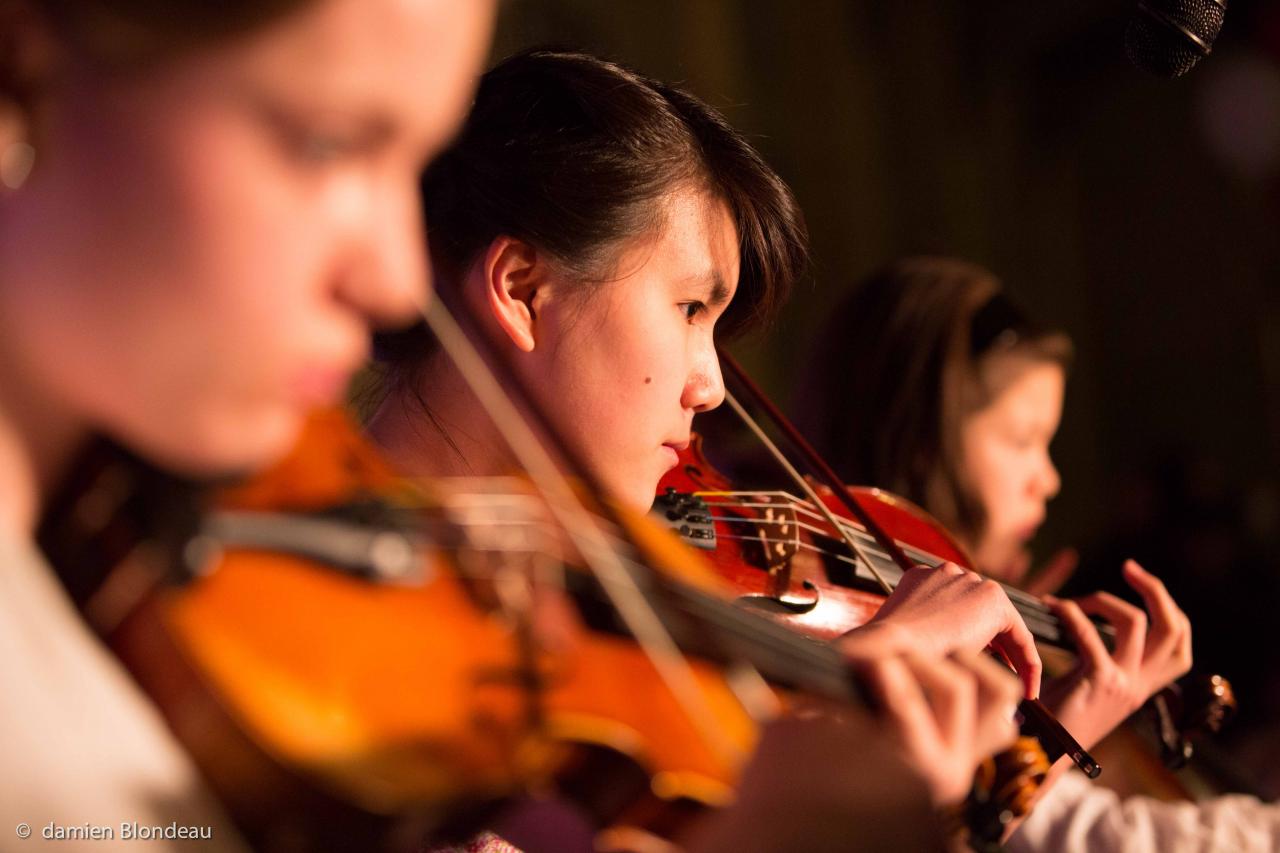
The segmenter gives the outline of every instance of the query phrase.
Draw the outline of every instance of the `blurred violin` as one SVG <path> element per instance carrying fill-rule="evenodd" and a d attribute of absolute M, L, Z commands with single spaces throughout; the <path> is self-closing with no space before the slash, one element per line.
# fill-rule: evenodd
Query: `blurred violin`
<path fill-rule="evenodd" d="M 51 557 L 62 567 L 86 614 L 158 706 L 249 839 L 260 849 L 413 849 L 430 834 L 474 828 L 501 797 L 558 779 L 562 785 L 599 794 L 590 804 L 602 825 L 622 823 L 673 834 L 695 807 L 725 803 L 758 731 L 754 711 L 786 698 L 725 672 L 723 664 L 748 665 L 779 684 L 830 700 L 859 703 L 858 682 L 839 653 L 726 603 L 710 574 L 681 545 L 665 545 L 671 563 L 640 574 L 678 645 L 700 656 L 684 663 L 696 698 L 690 701 L 634 641 L 626 639 L 597 583 L 580 571 L 571 587 L 600 632 L 569 649 L 542 649 L 529 627 L 528 576 L 566 556 L 525 492 L 510 489 L 457 491 L 402 482 L 340 417 L 313 419 L 294 453 L 273 470 L 241 487 L 210 496 L 108 446 L 76 470 L 78 483 L 56 501 L 40 532 Z M 641 532 L 658 549 L 665 537 Z"/>
<path fill-rule="evenodd" d="M 589 780 L 578 787 L 603 827 L 620 823 L 674 835 L 691 809 L 727 801 L 760 725 L 796 692 L 837 704 L 863 705 L 864 693 L 843 654 L 770 619 L 730 603 L 734 591 L 676 538 L 594 502 L 589 474 L 569 466 L 587 487 L 580 499 L 519 432 L 500 381 L 490 376 L 474 385 L 536 485 L 538 512 L 530 512 L 528 490 L 406 483 L 342 419 L 323 415 L 312 422 L 291 457 L 241 487 L 210 491 L 170 478 L 114 447 L 74 468 L 74 480 L 49 508 L 39 538 L 87 617 L 154 700 L 253 844 L 264 849 L 413 849 L 429 836 L 472 829 L 506 796 L 568 778 Z M 535 582 L 560 576 L 593 631 L 563 649 L 544 645 L 532 627 Z M 1003 791 L 987 773 L 978 805 L 966 814 L 977 842 L 998 838 L 1009 811 Z M 457 361 L 454 330 L 432 326 Z"/>
<path fill-rule="evenodd" d="M 541 647 L 530 629 L 529 577 L 559 566 L 567 554 L 527 489 L 448 491 L 441 483 L 416 486 L 399 479 L 339 415 L 313 418 L 296 451 L 276 468 L 241 487 L 221 492 L 183 535 L 151 536 L 145 528 L 172 513 L 178 493 L 194 493 L 114 449 L 80 470 L 81 488 L 61 498 L 41 533 L 53 557 L 75 574 L 84 612 L 153 699 L 254 845 L 266 849 L 411 849 L 444 826 L 465 833 L 504 797 L 551 782 L 592 792 L 600 825 L 626 823 L 659 833 L 676 831 L 694 807 L 726 803 L 758 732 L 757 711 L 775 711 L 786 698 L 723 668 L 747 666 L 779 685 L 830 701 L 861 705 L 863 693 L 842 655 L 726 602 L 711 571 L 677 541 L 639 519 L 631 532 L 667 560 L 635 572 L 667 631 L 683 652 L 684 683 L 675 680 L 625 633 L 598 581 L 571 569 L 569 587 L 596 630 L 564 650 Z"/>
<path fill-rule="evenodd" d="M 152 698 L 254 847 L 270 850 L 415 849 L 426 837 L 467 834 L 510 795 L 553 786 L 568 793 L 604 827 L 624 826 L 674 838 L 697 811 L 729 802 L 742 765 L 756 743 L 760 723 L 799 695 L 862 708 L 866 699 L 856 674 L 838 651 L 731 603 L 732 592 L 697 554 L 644 519 L 634 519 L 616 547 L 680 655 L 664 662 L 632 638 L 600 582 L 547 522 L 546 511 L 528 490 L 512 480 L 414 484 L 399 479 L 339 413 L 314 416 L 295 451 L 275 468 L 244 484 L 208 495 L 153 470 L 116 448 L 102 448 L 46 518 L 41 538 L 76 590 L 84 613 Z M 568 563 L 565 586 L 593 629 L 562 648 L 545 647 L 531 627 L 530 579 L 553 575 Z M 972 838 L 998 837 L 1007 808 L 997 797 L 995 765 L 983 777 L 986 797 L 967 816 L 991 823 Z M 647 564 L 621 541 L 643 539 Z"/>

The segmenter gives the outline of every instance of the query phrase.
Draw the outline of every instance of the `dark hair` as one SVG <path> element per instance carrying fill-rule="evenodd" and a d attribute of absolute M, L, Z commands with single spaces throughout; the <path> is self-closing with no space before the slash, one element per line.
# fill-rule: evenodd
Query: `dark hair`
<path fill-rule="evenodd" d="M 98 60 L 115 64 L 132 64 L 171 56 L 264 26 L 290 12 L 313 4 L 314 0 L 221 0 L 213 4 L 206 0 L 27 0 L 57 34 Z"/>
<path fill-rule="evenodd" d="M 18 65 L 21 50 L 17 43 L 24 28 L 37 24 L 81 59 L 92 62 L 106 73 L 145 70 L 160 62 L 259 28 L 316 2 L 312 0 L 87 0 L 0 0 L 0 110 L 6 100 L 25 112 L 31 110 L 41 81 L 27 80 Z"/>
<path fill-rule="evenodd" d="M 1065 333 L 1038 328 L 1002 292 L 1000 281 L 987 269 L 961 260 L 941 257 L 916 257 L 899 261 L 862 281 L 832 314 L 820 337 L 795 399 L 798 423 L 845 481 L 889 489 L 923 506 L 955 533 L 972 543 L 981 537 L 986 515 L 961 475 L 960 429 L 964 416 L 985 406 L 999 391 L 985 370 L 997 356 L 1014 355 L 1069 366 L 1073 347 Z"/>
<path fill-rule="evenodd" d="M 726 202 L 738 232 L 741 262 L 738 292 L 719 324 L 722 334 L 733 335 L 771 317 L 807 264 L 807 230 L 791 190 L 740 134 L 717 111 L 680 89 L 652 80 L 618 64 L 583 53 L 535 50 L 509 57 L 482 77 L 472 110 L 456 142 L 425 172 L 422 182 L 432 260 L 444 292 L 498 236 L 507 235 L 539 247 L 582 282 L 602 280 L 622 243 L 655 231 L 663 223 L 661 202 L 672 190 L 695 186 Z M 379 337 L 379 354 L 383 361 L 403 365 L 420 361 L 430 349 L 424 331 Z"/>

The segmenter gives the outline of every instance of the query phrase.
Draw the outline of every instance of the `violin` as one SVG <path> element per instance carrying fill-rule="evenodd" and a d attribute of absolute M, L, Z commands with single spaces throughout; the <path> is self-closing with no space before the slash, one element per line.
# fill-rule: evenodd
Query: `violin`
<path fill-rule="evenodd" d="M 911 501 L 876 488 L 848 486 L 841 481 L 727 351 L 718 352 L 727 375 L 820 476 L 820 482 L 799 475 L 731 391 L 726 400 L 808 495 L 801 496 L 785 490 L 753 491 L 735 490 L 732 482 L 707 461 L 699 435 L 679 455 L 678 464 L 660 482 L 653 512 L 692 546 L 705 550 L 722 577 L 738 591 L 738 601 L 818 639 L 832 640 L 870 620 L 908 567 L 952 563 L 973 570 L 974 564 L 964 549 L 944 527 Z M 1127 770 L 1140 765 L 1166 795 L 1188 795 L 1168 771 L 1184 767 L 1194 751 L 1191 738 L 1218 732 L 1236 711 L 1232 685 L 1223 677 L 1190 674 L 1152 697 L 1144 710 L 1152 722 L 1164 769 L 1145 759 L 1152 751 L 1134 748 L 1134 734 L 1118 729 L 1109 741 L 1130 738 L 1119 751 L 1104 743 L 1105 752 L 1123 759 Z M 1049 649 L 1060 664 L 1070 660 L 1074 646 L 1057 616 L 1038 598 L 1004 583 L 1000 585 L 1042 649 Z M 1042 717 L 1060 746 L 1049 749 L 1054 758 L 1066 753 L 1092 779 L 1101 774 L 1099 764 Z M 1115 648 L 1115 630 L 1103 620 L 1093 621 L 1107 649 Z"/>
<path fill-rule="evenodd" d="M 736 591 L 739 604 L 773 615 L 804 634 L 830 641 L 870 621 L 886 598 L 877 575 L 895 588 L 904 571 L 871 533 L 849 515 L 828 486 L 814 485 L 827 511 L 834 513 L 842 529 L 835 530 L 826 515 L 807 498 L 785 491 L 741 491 L 707 460 L 700 435 L 679 453 L 678 464 L 661 479 L 653 512 L 693 547 L 704 550 L 721 575 Z M 895 542 L 913 565 L 935 567 L 947 561 L 972 570 L 972 560 L 951 534 L 916 504 L 876 487 L 848 487 L 859 504 Z M 1038 642 L 1067 651 L 1072 648 L 1061 622 L 1041 600 L 1016 588 L 1000 584 Z M 861 544 L 860 553 L 852 553 L 844 540 L 847 535 Z M 1099 626 L 1105 641 L 1114 641 L 1114 631 L 1104 623 Z"/>
<path fill-rule="evenodd" d="M 250 840 L 263 849 L 408 849 L 427 837 L 470 831 L 504 798 L 585 769 L 600 826 L 631 824 L 673 836 L 692 807 L 726 802 L 764 720 L 796 693 L 852 707 L 865 706 L 865 694 L 844 655 L 775 621 L 731 604 L 732 590 L 682 544 L 645 523 L 552 495 L 542 463 L 525 453 L 521 459 L 556 523 L 518 511 L 527 494 L 407 483 L 369 449 L 345 420 L 319 417 L 289 459 L 243 486 L 211 492 L 174 480 L 116 448 L 74 468 L 75 479 L 45 517 L 39 538 L 90 622 L 152 697 Z M 532 629 L 529 578 L 562 570 L 563 581 L 593 630 L 570 650 L 545 647 Z M 976 843 L 998 839 L 1010 810 L 989 771 L 967 816 Z M 427 312 L 427 320 L 458 362 L 457 335 Z M 480 399 L 506 396 L 492 375 L 474 386 Z M 499 410 L 494 420 L 512 424 L 520 418 Z"/>
<path fill-rule="evenodd" d="M 726 585 L 679 541 L 638 519 L 629 534 L 644 541 L 643 552 L 619 545 L 618 552 L 683 657 L 684 684 L 626 633 L 597 577 L 569 566 L 567 586 L 594 630 L 567 649 L 544 648 L 529 627 L 527 579 L 541 569 L 580 559 L 528 511 L 529 497 L 505 483 L 487 491 L 404 482 L 374 453 L 342 415 L 313 417 L 294 453 L 274 468 L 242 485 L 206 494 L 158 473 L 116 448 L 78 469 L 78 488 L 57 499 L 40 532 L 50 557 L 66 568 L 85 615 L 154 701 L 254 847 L 270 850 L 415 849 L 429 836 L 467 833 L 509 795 L 558 782 L 597 794 L 589 804 L 601 826 L 627 825 L 674 837 L 696 809 L 726 803 L 758 735 L 761 707 L 772 712 L 798 694 L 854 707 L 866 704 L 856 675 L 838 651 L 731 603 Z M 177 517 L 194 522 L 177 534 L 173 525 L 152 536 L 148 524 Z M 744 666 L 763 675 L 772 687 L 743 676 Z"/>
<path fill-rule="evenodd" d="M 806 499 L 784 491 L 736 491 L 731 481 L 707 460 L 701 436 L 679 454 L 678 465 L 661 480 L 653 514 L 695 548 L 703 549 L 721 576 L 735 591 L 738 604 L 762 612 L 809 636 L 829 642 L 870 621 L 885 600 L 879 578 L 895 588 L 904 571 L 863 527 L 849 519 L 827 486 L 814 486 L 830 511 L 839 517 L 847 535 L 862 543 L 862 554 L 851 554 L 826 517 Z M 1219 732 L 1235 713 L 1236 701 L 1229 681 L 1219 675 L 1187 676 L 1161 690 L 1146 707 L 1164 767 L 1172 771 L 1186 766 L 1194 752 L 1194 739 Z M 914 565 L 935 567 L 946 561 L 973 570 L 972 560 L 946 529 L 913 502 L 874 487 L 849 487 L 854 498 L 898 544 Z M 1000 583 L 1040 646 L 1051 650 L 1066 662 L 1075 649 L 1057 616 L 1037 598 L 1004 583 Z M 1135 750 L 1136 742 L 1121 753 L 1128 775 L 1144 772 L 1150 787 L 1169 797 L 1190 798 L 1185 789 L 1146 760 L 1134 768 L 1135 754 L 1154 755 L 1150 749 Z M 1114 648 L 1115 632 L 1107 622 L 1094 621 L 1106 647 Z M 1118 731 L 1099 751 L 1111 753 L 1115 740 L 1127 736 Z"/>

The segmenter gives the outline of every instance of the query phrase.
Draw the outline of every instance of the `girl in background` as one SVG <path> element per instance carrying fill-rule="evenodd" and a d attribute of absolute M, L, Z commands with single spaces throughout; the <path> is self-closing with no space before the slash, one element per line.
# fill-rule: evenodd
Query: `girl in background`
<path fill-rule="evenodd" d="M 956 534 L 981 570 L 1012 583 L 1025 581 L 1030 562 L 1027 547 L 1061 482 L 1048 450 L 1059 423 L 1072 345 L 1066 334 L 1037 326 L 1006 296 L 994 275 L 977 265 L 946 257 L 920 257 L 901 260 L 860 283 L 831 316 L 814 349 L 813 363 L 823 367 L 806 372 L 796 398 L 797 421 L 847 482 L 875 484 L 917 502 Z M 1124 577 L 1146 603 L 1145 611 L 1103 591 L 1076 601 L 1048 599 L 1076 640 L 1080 661 L 1071 673 L 1046 683 L 1045 701 L 1087 749 L 1191 665 L 1191 625 L 1158 579 L 1130 559 L 1123 567 Z M 1009 844 L 1015 850 L 1272 850 L 1280 833 L 1280 810 L 1247 797 L 1224 797 L 1205 803 L 1165 803 L 1138 797 L 1122 799 L 1072 773 L 1047 794 Z M 1087 615 L 1102 616 L 1117 629 L 1116 651 L 1108 652 Z M 1071 560 L 1048 567 L 1051 587 L 1061 582 Z"/>

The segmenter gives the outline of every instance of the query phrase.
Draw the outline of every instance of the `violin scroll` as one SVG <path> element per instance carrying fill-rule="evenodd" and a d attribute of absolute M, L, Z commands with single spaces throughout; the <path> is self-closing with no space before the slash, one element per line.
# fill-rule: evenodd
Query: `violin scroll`
<path fill-rule="evenodd" d="M 1221 675 L 1207 675 L 1191 673 L 1168 686 L 1151 698 L 1149 706 L 1165 765 L 1171 770 L 1182 769 L 1194 755 L 1195 747 L 1192 739 L 1198 734 L 1217 734 L 1233 718 L 1238 706 L 1231 683 Z"/>
<path fill-rule="evenodd" d="M 973 788 L 958 817 L 967 830 L 966 841 L 974 851 L 998 850 L 1006 828 L 1016 819 L 1025 816 L 1030 810 L 1037 792 L 1049 772 L 1051 764 L 1036 738 L 1024 736 L 1019 738 L 1006 750 L 981 764 L 976 774 Z"/>

